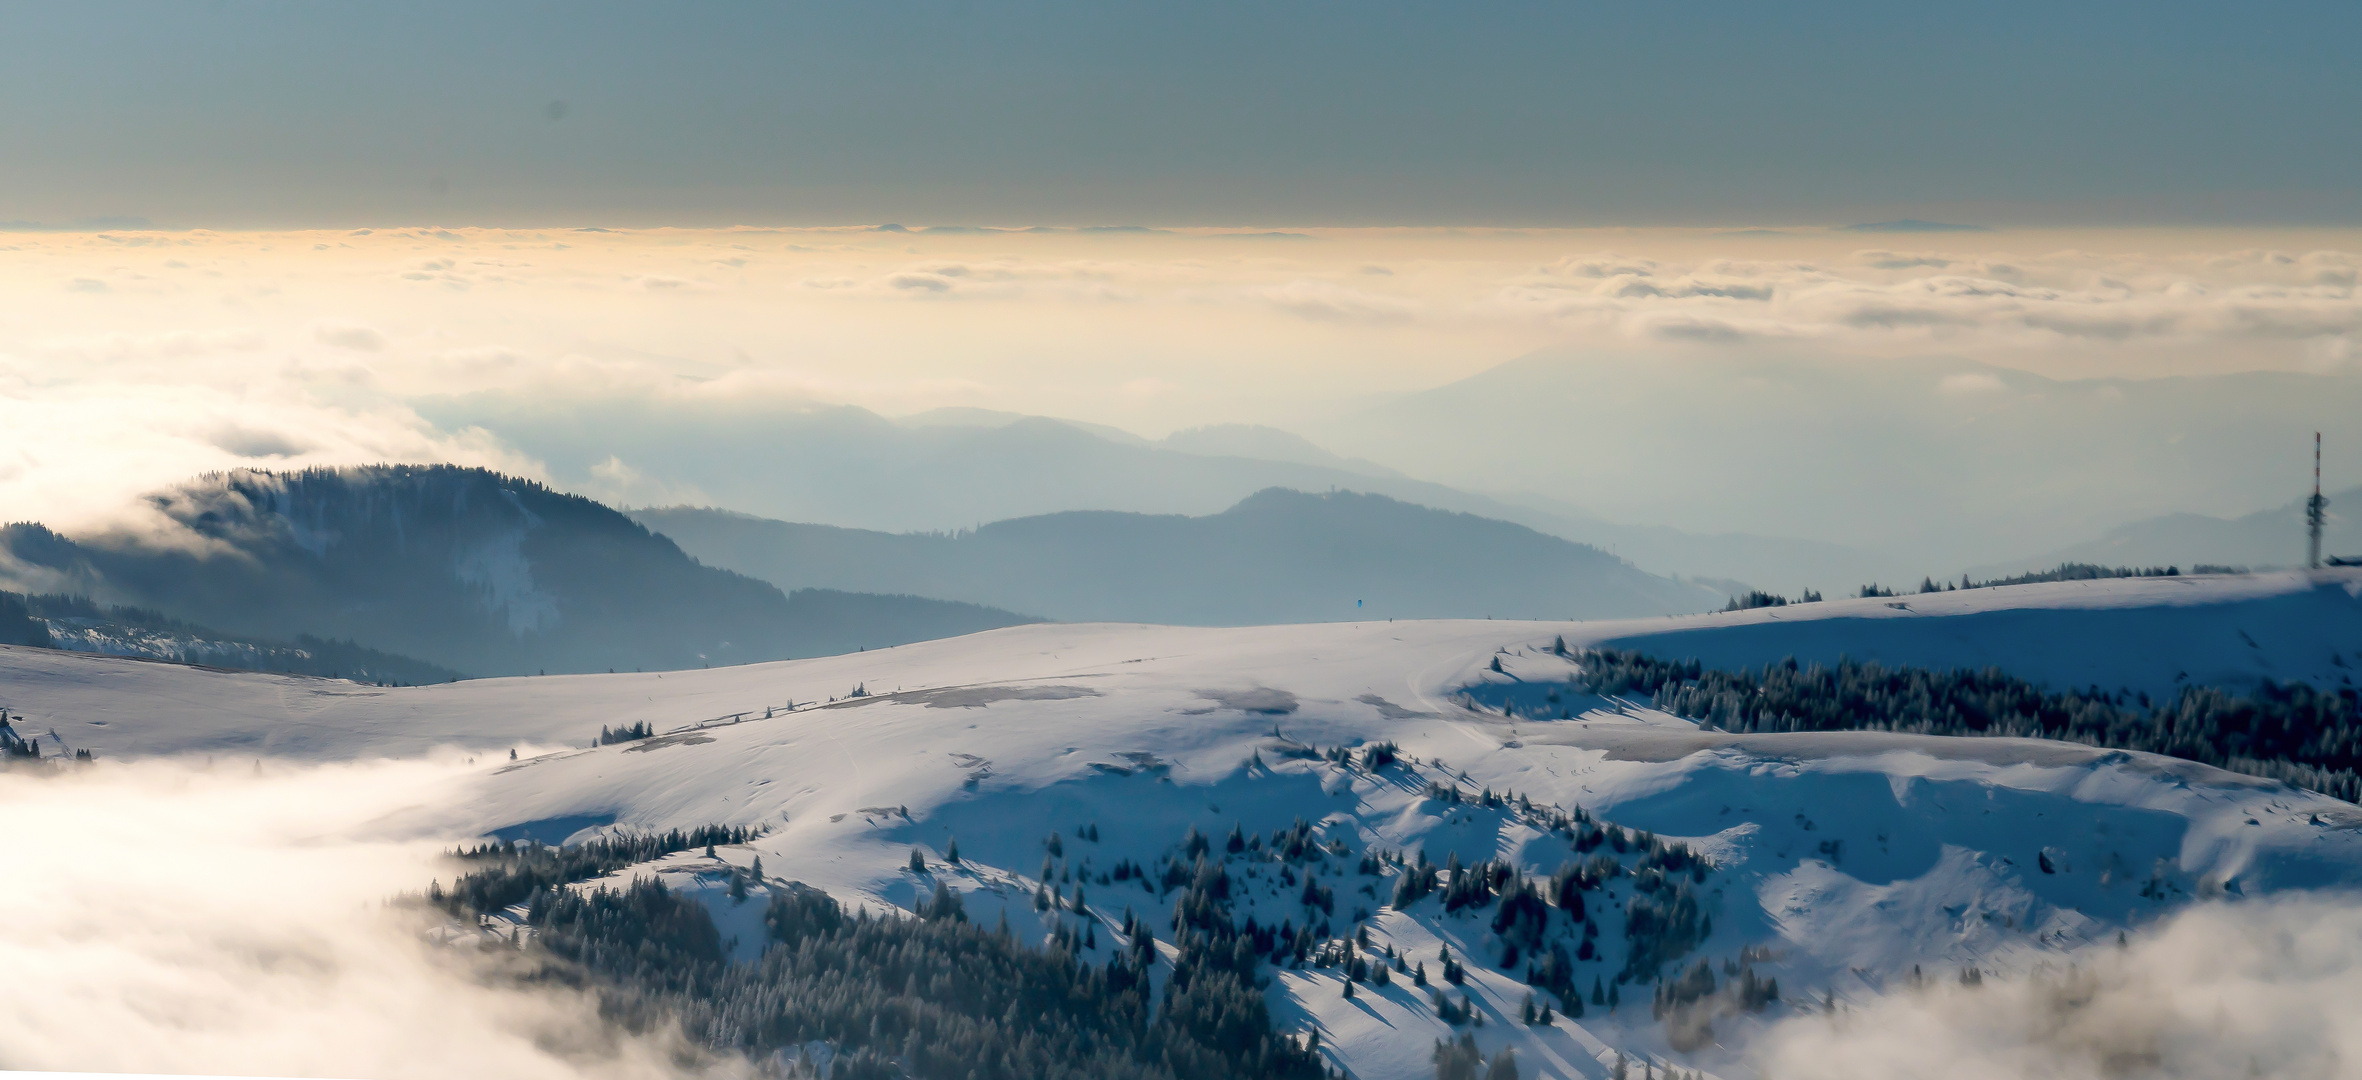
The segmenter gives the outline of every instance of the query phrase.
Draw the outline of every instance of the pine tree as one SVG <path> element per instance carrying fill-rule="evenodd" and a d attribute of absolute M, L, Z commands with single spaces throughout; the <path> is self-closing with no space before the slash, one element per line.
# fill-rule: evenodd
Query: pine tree
<path fill-rule="evenodd" d="M 1520 1080 L 1514 1049 L 1504 1046 L 1492 1059 L 1484 1075 L 1484 1080 Z"/>
<path fill-rule="evenodd" d="M 1436 1067 L 1437 1080 L 1479 1080 L 1478 1072 L 1482 1059 L 1471 1034 L 1463 1032 L 1455 1042 L 1449 1043 L 1437 1040 L 1431 1059 Z"/>

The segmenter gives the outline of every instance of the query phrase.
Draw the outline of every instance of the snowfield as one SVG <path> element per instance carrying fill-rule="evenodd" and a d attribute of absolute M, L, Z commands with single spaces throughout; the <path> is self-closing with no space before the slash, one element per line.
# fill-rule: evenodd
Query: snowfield
<path fill-rule="evenodd" d="M 1483 1049 L 1515 1044 L 1528 1076 L 1605 1077 L 1621 1053 L 1736 1076 L 1751 1031 L 1779 1017 L 1878 994 L 1911 978 L 2019 970 L 2147 923 L 2195 899 L 2362 885 L 2362 812 L 2350 804 L 2183 761 L 2033 740 L 1862 734 L 1729 735 L 1613 700 L 1570 701 L 1576 720 L 1519 720 L 1471 703 L 1470 686 L 1561 681 L 1574 669 L 1550 647 L 1608 643 L 1723 666 L 1846 655 L 1938 667 L 1995 664 L 2038 681 L 2168 692 L 2180 680 L 2235 684 L 2266 678 L 2340 682 L 2362 659 L 2362 574 L 2332 572 L 2040 585 L 1618 623 L 1410 622 L 1215 629 L 1122 625 L 1032 625 L 854 655 L 711 670 L 488 680 L 408 689 L 241 673 L 23 648 L 0 648 L 0 699 L 24 733 L 110 758 L 165 754 L 328 761 L 463 748 L 481 768 L 377 824 L 386 833 L 566 839 L 603 830 L 750 823 L 771 830 L 750 845 L 681 853 L 644 869 L 702 896 L 744 953 L 760 935 L 759 899 L 729 900 L 724 862 L 826 890 L 850 905 L 911 908 L 941 882 L 964 893 L 970 916 L 1039 937 L 1065 925 L 1111 957 L 1127 907 L 1170 949 L 1173 893 L 1110 873 L 1121 863 L 1153 869 L 1195 828 L 1231 866 L 1235 915 L 1349 936 L 1359 924 L 1442 986 L 1439 949 L 1465 961 Z M 1440 893 L 1393 909 L 1396 865 L 1365 873 L 1365 853 L 1509 861 L 1534 878 L 1602 853 L 1635 864 L 1606 845 L 1580 855 L 1539 813 L 1580 808 L 1607 822 L 1690 844 L 1714 865 L 1695 886 L 1712 931 L 1668 968 L 1749 958 L 1782 992 L 1765 1012 L 1716 1015 L 1705 1044 L 1677 1051 L 1636 980 L 1612 1012 L 1587 996 L 1624 967 L 1629 873 L 1585 894 L 1596 956 L 1575 964 L 1584 1016 L 1520 1024 L 1526 959 L 1503 971 L 1490 906 L 1446 913 Z M 1337 966 L 1279 971 L 1271 995 L 1283 1029 L 1316 1029 L 1337 1064 L 1368 1080 L 1432 1077 L 1428 1048 L 1454 1033 L 1407 974 L 1347 997 Z M 1289 862 L 1274 854 L 1274 837 L 1302 820 L 1330 854 Z M 1376 768 L 1323 751 L 1397 743 L 1403 760 Z M 598 730 L 646 721 L 657 737 L 592 749 Z M 1546 935 L 1572 951 L 1585 935 L 1579 922 L 1553 910 Z M 1334 897 L 1329 912 L 1304 906 L 1305 880 Z M 1258 843 L 1226 854 L 1234 827 Z"/>

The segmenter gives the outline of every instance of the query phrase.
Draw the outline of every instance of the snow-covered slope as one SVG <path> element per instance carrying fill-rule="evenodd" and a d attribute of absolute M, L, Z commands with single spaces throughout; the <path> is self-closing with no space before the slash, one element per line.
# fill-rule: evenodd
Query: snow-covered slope
<path fill-rule="evenodd" d="M 2362 814 L 2349 804 L 2180 761 L 2045 742 L 1871 734 L 1730 736 L 1599 700 L 1573 722 L 1516 721 L 1454 705 L 1461 688 L 1487 679 L 1562 679 L 1569 667 L 1548 645 L 1795 632 L 1823 641 L 1901 641 L 1944 664 L 2021 648 L 2070 683 L 2127 681 L 2159 670 L 2292 671 L 2297 640 L 2313 651 L 2362 649 L 2350 576 L 2185 583 L 2113 582 L 1910 597 L 1908 610 L 1867 603 L 1641 624 L 1418 622 L 1220 629 L 1108 625 L 1034 625 L 850 656 L 705 671 L 510 679 L 393 690 L 21 649 L 0 649 L 5 704 L 35 731 L 111 756 L 172 752 L 334 759 L 459 745 L 483 752 L 484 768 L 382 824 L 387 830 L 561 838 L 584 830 L 744 823 L 772 831 L 718 858 L 828 890 L 851 903 L 911 905 L 941 880 L 967 893 L 969 912 L 989 922 L 1001 910 L 1025 934 L 1086 925 L 1105 960 L 1127 907 L 1170 943 L 1173 894 L 1104 874 L 1121 862 L 1153 867 L 1194 828 L 1215 846 L 1236 827 L 1265 842 L 1229 857 L 1239 915 L 1350 934 L 1364 908 L 1374 950 L 1391 947 L 1439 976 L 1438 949 L 1466 958 L 1485 1049 L 1515 1043 L 1530 1075 L 1604 1077 L 1617 1049 L 1727 1074 L 1753 1026 L 1816 1001 L 1864 997 L 1921 972 L 2015 968 L 2142 923 L 2192 898 L 2362 883 Z M 1525 966 L 1503 972 L 1488 909 L 1446 914 L 1438 896 L 1388 908 L 1399 869 L 1362 873 L 1366 852 L 1507 860 L 1540 875 L 1579 856 L 1530 801 L 1688 841 L 1716 866 L 1697 886 L 1712 932 L 1677 962 L 1752 958 L 1784 995 L 1767 1013 L 1717 1018 L 1708 1044 L 1676 1053 L 1638 983 L 1621 987 L 1622 1006 L 1536 1027 L 1517 1023 Z M 1273 993 L 1283 1026 L 1319 1028 L 1323 1044 L 1358 1078 L 1425 1077 L 1430 1043 L 1452 1031 L 1407 978 L 1346 997 L 1336 967 L 1280 972 Z M 1629 874 L 1586 894 L 1598 955 L 1577 963 L 1577 986 L 1611 981 L 1625 963 Z M 1265 853 L 1299 819 L 1342 854 L 1284 864 Z M 1374 769 L 1307 751 L 1395 741 L 1406 760 Z M 1083 885 L 1089 913 L 1035 907 L 1045 858 L 1066 904 Z M 659 737 L 591 750 L 597 729 L 642 721 Z M 2258 640 L 2256 662 L 2221 644 L 2300 616 L 2313 621 Z M 695 851 L 665 867 L 680 881 L 719 880 Z M 746 934 L 744 910 L 706 888 L 728 934 Z M 1333 912 L 1305 908 L 1298 873 L 1332 892 Z M 1547 934 L 1573 948 L 1580 925 L 1554 912 Z M 2119 635 L 2148 622 L 2167 629 L 2129 643 Z M 927 853 L 926 873 L 907 869 L 913 847 Z"/>
<path fill-rule="evenodd" d="M 1723 668 L 1758 666 L 1787 658 L 1828 663 L 1843 657 L 1930 668 L 1997 666 L 2014 675 L 2062 689 L 2093 686 L 2168 694 L 2185 683 L 2243 688 L 2264 679 L 2345 686 L 2362 666 L 2362 576 L 2348 570 L 2062 582 L 1821 603 L 1637 623 L 1604 632 L 1586 630 L 1580 639 Z"/>

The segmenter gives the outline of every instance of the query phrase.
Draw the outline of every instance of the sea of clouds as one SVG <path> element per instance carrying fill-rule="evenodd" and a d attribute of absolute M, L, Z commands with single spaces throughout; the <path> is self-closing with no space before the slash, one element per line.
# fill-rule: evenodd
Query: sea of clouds
<path fill-rule="evenodd" d="M 2123 945 L 2104 945 L 2061 956 L 2032 970 L 2008 972 L 1969 986 L 1943 971 L 1922 986 L 1828 1013 L 1798 1016 L 1771 1027 L 1755 1050 L 1765 1080 L 1992 1080 L 2197 1080 L 2250 1077 L 2332 1080 L 2362 1076 L 2362 897 L 2301 895 L 2197 906 L 2129 935 Z"/>
<path fill-rule="evenodd" d="M 1155 436 L 1200 424 L 1274 424 L 1417 477 L 1498 494 L 1528 494 L 1633 523 L 1915 545 L 2023 504 L 2028 515 L 1966 545 L 1993 558 L 1993 538 L 2081 513 L 2076 530 L 2177 509 L 2226 514 L 2264 508 L 2269 457 L 2209 476 L 2106 435 L 2123 456 L 2065 486 L 2044 462 L 2073 453 L 2080 412 L 2041 409 L 2045 380 L 2276 373 L 2296 381 L 2242 394 L 2236 445 L 2260 445 L 2267 421 L 2310 429 L 2305 407 L 2343 398 L 2362 339 L 2361 237 L 2335 231 L 2053 231 L 1888 235 L 1827 230 L 1305 230 L 1299 233 L 793 230 L 523 230 L 415 228 L 289 233 L 27 233 L 0 235 L 0 286 L 31 299 L 0 318 L 0 494 L 12 517 L 78 529 L 136 512 L 137 496 L 207 470 L 430 460 L 490 465 L 628 504 L 694 501 L 776 467 L 747 446 L 700 474 L 609 451 L 573 460 L 484 418 L 622 401 L 697 428 L 713 411 L 793 413 L 843 404 L 894 417 L 947 406 L 1068 417 Z M 1519 428 L 1536 439 L 1471 451 L 1482 407 L 1414 438 L 1384 408 L 1539 351 L 1598 367 L 1623 396 L 1550 398 L 1564 406 Z M 1910 462 L 1913 476 L 2038 496 L 1978 501 L 1910 536 L 1885 529 L 1883 461 Z M 1781 476 L 1826 479 L 1794 512 L 1711 489 L 1660 499 L 1722 473 L 1637 446 L 1618 426 L 1645 422 L 1677 433 L 1712 459 L 1761 465 L 1729 472 L 1734 492 L 1761 492 Z M 1975 423 L 2032 425 L 1994 435 L 2000 454 L 1911 420 L 1844 454 L 1799 452 L 1821 420 L 1917 410 Z M 1801 438 L 1725 434 L 1750 420 L 1745 393 L 1632 416 L 1624 401 L 1673 401 L 1703 377 L 1726 390 L 1757 374 L 1794 399 Z M 2205 435 L 2211 420 L 2185 410 L 2124 418 L 2124 430 Z M 1898 391 L 1881 374 L 1941 360 L 1952 369 Z M 2362 433 L 2331 432 L 2332 464 L 2362 463 Z"/>

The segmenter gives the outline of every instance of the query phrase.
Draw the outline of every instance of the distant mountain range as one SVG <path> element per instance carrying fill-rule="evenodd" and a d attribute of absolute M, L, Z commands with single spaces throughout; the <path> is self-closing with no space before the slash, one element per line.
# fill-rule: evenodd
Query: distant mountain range
<path fill-rule="evenodd" d="M 1373 494 L 1268 489 L 1219 513 L 1197 517 L 1100 511 L 1055 513 L 1003 521 L 956 533 L 891 533 L 769 520 L 721 511 L 682 508 L 635 511 L 633 517 L 703 561 L 791 587 L 915 593 L 1035 612 L 1056 619 L 1231 625 L 1393 618 L 1612 618 L 1710 610 L 1725 599 L 1717 589 L 1648 574 L 1614 555 L 1515 524 L 1420 506 Z"/>
<path fill-rule="evenodd" d="M 1685 565 L 1649 568 L 1746 580 L 1781 591 L 1812 584 L 1833 595 L 1860 583 L 1956 573 L 2010 553 L 2053 551 L 2130 522 L 2177 510 L 2242 505 L 2244 492 L 2274 491 L 2275 499 L 2300 496 L 2309 482 L 2313 431 L 2327 432 L 2330 476 L 2362 476 L 2362 442 L 2351 435 L 2362 408 L 2362 375 L 2264 371 L 2144 378 L 2058 378 L 1945 356 L 1853 358 L 1761 344 L 1676 353 L 1588 348 L 1551 348 L 1449 384 L 1306 424 L 1304 434 L 1338 454 L 1363 457 L 1459 488 L 1701 533 L 1739 522 L 1751 534 L 1817 538 L 1882 555 L 1846 577 L 1824 574 L 1795 581 L 1716 568 L 1690 555 Z M 1729 329 L 1703 324 L 1701 338 Z"/>
<path fill-rule="evenodd" d="M 470 397 L 426 404 L 422 410 L 445 428 L 483 427 L 548 464 L 557 482 L 619 505 L 715 505 L 765 518 L 900 533 L 974 528 L 984 523 L 1075 510 L 1208 515 L 1266 488 L 1362 491 L 1430 507 L 1508 521 L 1620 555 L 1652 573 L 1727 580 L 1793 593 L 1807 587 L 1837 591 L 1919 570 L 1828 542 L 1616 524 L 1549 497 L 1495 497 L 1412 478 L 1371 461 L 1334 454 L 1297 435 L 1271 427 L 1231 424 L 1184 430 L 1155 441 L 1101 425 L 978 409 L 941 409 L 893 420 L 857 407 L 743 408 L 724 403 L 611 403 L 584 407 Z M 1535 466 L 1512 451 L 1501 463 L 1516 472 L 1514 488 L 1541 490 L 1522 475 Z M 1549 467 L 1573 468 L 1584 460 L 1570 457 Z"/>
<path fill-rule="evenodd" d="M 244 470 L 209 476 L 149 498 L 161 527 L 70 539 L 35 524 L 0 528 L 0 565 L 26 593 L 83 594 L 107 603 L 129 604 L 245 637 L 289 642 L 301 635 L 349 641 L 471 675 L 684 668 L 853 651 L 1034 621 L 1007 611 L 913 597 L 802 590 L 790 595 L 764 582 L 701 564 L 609 507 L 524 480 L 457 466 L 388 466 L 281 473 Z"/>
<path fill-rule="evenodd" d="M 2272 509 L 2227 519 L 2191 513 L 2168 514 L 2112 528 L 2097 538 L 2028 559 L 1994 565 L 1990 570 L 2005 571 L 2076 561 L 2107 565 L 2174 565 L 2184 568 L 2201 564 L 2262 568 L 2301 567 L 2307 557 L 2303 499 L 2294 500 Z M 2362 556 L 2362 538 L 2352 524 L 2362 510 L 2362 486 L 2330 495 L 2330 514 L 2324 528 L 2324 555 Z"/>

